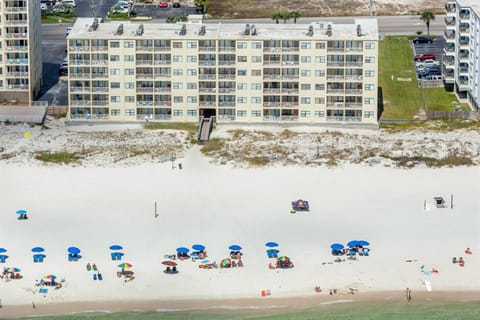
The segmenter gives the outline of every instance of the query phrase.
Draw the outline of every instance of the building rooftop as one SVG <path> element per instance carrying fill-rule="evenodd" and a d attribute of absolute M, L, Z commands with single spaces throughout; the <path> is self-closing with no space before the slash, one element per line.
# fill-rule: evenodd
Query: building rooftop
<path fill-rule="evenodd" d="M 469 7 L 473 9 L 477 14 L 478 15 L 480 15 L 480 4 L 479 0 L 457 0 L 457 3 L 462 7 Z"/>
<path fill-rule="evenodd" d="M 135 40 L 146 39 L 192 39 L 199 40 L 203 39 L 236 40 L 244 39 L 249 40 L 280 40 L 284 39 L 305 40 L 356 40 L 378 40 L 378 28 L 376 19 L 355 19 L 354 24 L 336 24 L 326 21 L 320 21 L 313 23 L 282 24 L 270 23 L 250 24 L 247 29 L 247 24 L 197 23 L 179 23 L 173 24 L 165 23 L 117 22 L 110 22 L 100 23 L 95 27 L 93 18 L 78 18 L 67 39 L 119 39 L 124 40 L 131 39 Z M 182 36 L 182 28 L 185 24 L 185 32 Z"/>

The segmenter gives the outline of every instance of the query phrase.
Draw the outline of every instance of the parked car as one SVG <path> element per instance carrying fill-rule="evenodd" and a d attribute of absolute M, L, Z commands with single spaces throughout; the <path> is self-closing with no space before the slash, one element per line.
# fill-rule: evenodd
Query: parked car
<path fill-rule="evenodd" d="M 435 55 L 432 53 L 425 53 L 427 54 L 416 55 L 414 59 L 416 61 L 422 61 L 430 59 L 435 60 Z"/>
<path fill-rule="evenodd" d="M 413 40 L 414 45 L 415 44 L 430 44 L 434 41 L 430 38 L 421 36 L 419 36 L 417 37 Z"/>
<path fill-rule="evenodd" d="M 76 7 L 76 3 L 75 0 L 62 0 L 63 5 L 64 4 L 67 4 L 73 6 L 74 8 Z"/>
<path fill-rule="evenodd" d="M 172 6 L 174 7 L 172 8 L 180 8 L 181 6 L 179 2 L 174 2 Z"/>
<path fill-rule="evenodd" d="M 424 80 L 443 80 L 443 76 L 441 75 L 428 75 L 424 77 Z"/>
<path fill-rule="evenodd" d="M 168 8 L 168 4 L 167 0 L 160 0 L 159 7 L 162 8 Z"/>
<path fill-rule="evenodd" d="M 70 33 L 72 29 L 72 27 L 66 27 L 66 35 L 67 37 Z"/>

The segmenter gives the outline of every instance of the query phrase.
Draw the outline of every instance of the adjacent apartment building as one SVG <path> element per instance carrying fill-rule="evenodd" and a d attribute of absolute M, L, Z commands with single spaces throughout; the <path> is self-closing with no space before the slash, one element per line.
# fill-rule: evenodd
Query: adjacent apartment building
<path fill-rule="evenodd" d="M 41 26 L 40 1 L 36 0 L 0 0 L 0 104 L 19 104 L 30 105 L 40 90 L 42 73 L 41 40 Z"/>
<path fill-rule="evenodd" d="M 445 36 L 446 44 L 445 44 L 443 60 L 443 71 L 445 79 L 445 84 L 454 90 L 458 98 L 468 102 L 473 109 L 479 111 L 480 105 L 480 31 L 480 0 L 456 0 L 454 1 L 448 1 L 445 7 L 446 9 L 445 26 L 446 24 Z"/>
<path fill-rule="evenodd" d="M 378 116 L 377 98 L 378 86 L 378 27 L 375 19 L 356 19 L 353 24 L 334 24 L 326 21 L 309 24 L 244 24 L 232 23 L 204 24 L 198 16 L 191 16 L 189 23 L 182 24 L 117 22 L 103 23 L 91 18 L 78 18 L 67 39 L 68 45 L 69 121 L 155 121 L 198 122 L 199 117 L 215 117 L 217 122 L 252 122 L 359 123 L 376 124 Z"/>

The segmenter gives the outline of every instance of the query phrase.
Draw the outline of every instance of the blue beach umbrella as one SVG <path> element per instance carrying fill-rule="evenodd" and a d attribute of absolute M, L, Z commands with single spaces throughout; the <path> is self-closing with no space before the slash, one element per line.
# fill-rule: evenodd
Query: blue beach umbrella
<path fill-rule="evenodd" d="M 185 247 L 180 247 L 175 250 L 179 253 L 185 253 L 189 252 L 189 249 Z"/>
<path fill-rule="evenodd" d="M 237 251 L 242 249 L 242 247 L 238 245 L 233 245 L 229 246 L 229 249 L 233 251 Z"/>
<path fill-rule="evenodd" d="M 265 246 L 270 247 L 278 247 L 278 243 L 274 242 L 267 242 L 265 245 Z"/>
<path fill-rule="evenodd" d="M 345 246 L 339 243 L 333 243 L 330 247 L 332 248 L 330 249 L 337 250 L 342 250 L 344 247 Z"/>
<path fill-rule="evenodd" d="M 26 214 L 27 212 L 28 211 L 21 209 L 23 210 L 17 210 L 16 213 L 20 215 L 22 214 Z"/>
<path fill-rule="evenodd" d="M 44 252 L 45 250 L 44 248 L 40 247 L 35 247 L 30 251 L 35 252 Z"/>
<path fill-rule="evenodd" d="M 205 250 L 205 246 L 200 244 L 194 244 L 193 246 L 192 244 L 192 249 L 199 251 L 201 251 Z"/>
<path fill-rule="evenodd" d="M 8 250 L 4 248 L 0 248 L 0 253 L 8 252 L 6 251 Z"/>
<path fill-rule="evenodd" d="M 79 254 L 81 250 L 79 248 L 75 247 L 70 247 L 66 250 L 70 253 L 73 254 Z"/>
<path fill-rule="evenodd" d="M 357 245 L 360 246 L 368 246 L 371 244 L 367 241 L 363 240 L 359 240 L 358 242 L 357 240 Z"/>
<path fill-rule="evenodd" d="M 123 248 L 122 246 L 118 245 L 113 245 L 109 247 L 111 251 L 112 250 L 122 250 Z"/>
<path fill-rule="evenodd" d="M 353 240 L 349 242 L 348 241 L 347 246 L 352 247 L 358 246 L 358 242 L 357 240 Z"/>

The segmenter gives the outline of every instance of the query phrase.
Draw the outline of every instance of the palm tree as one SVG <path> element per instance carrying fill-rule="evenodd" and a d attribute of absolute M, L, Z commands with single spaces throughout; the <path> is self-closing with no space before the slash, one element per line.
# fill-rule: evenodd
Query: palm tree
<path fill-rule="evenodd" d="M 194 0 L 194 4 L 197 8 L 197 12 L 200 11 L 202 13 L 206 12 L 206 0 Z"/>
<path fill-rule="evenodd" d="M 284 21 L 284 24 L 286 24 L 286 21 L 290 19 L 291 17 L 290 13 L 288 12 L 283 12 L 281 13 L 281 17 Z"/>
<path fill-rule="evenodd" d="M 291 12 L 290 13 L 290 17 L 294 19 L 294 22 L 296 25 L 297 19 L 301 17 L 301 14 L 297 11 L 293 11 Z"/>
<path fill-rule="evenodd" d="M 435 16 L 433 12 L 430 10 L 426 10 L 422 12 L 420 18 L 426 25 L 427 27 L 427 34 L 431 34 L 429 33 L 430 23 L 431 21 L 435 20 Z"/>
<path fill-rule="evenodd" d="M 276 24 L 280 23 L 279 22 L 279 19 L 283 18 L 282 17 L 282 13 L 278 12 L 274 12 L 272 15 L 272 19 L 275 20 Z"/>

